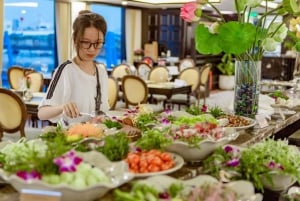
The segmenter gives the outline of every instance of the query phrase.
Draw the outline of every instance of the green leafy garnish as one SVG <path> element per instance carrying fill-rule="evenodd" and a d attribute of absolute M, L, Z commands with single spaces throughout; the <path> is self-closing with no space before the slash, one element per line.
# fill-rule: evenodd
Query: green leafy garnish
<path fill-rule="evenodd" d="M 60 156 L 71 149 L 72 145 L 66 141 L 66 139 L 61 128 L 59 126 L 56 131 L 52 131 L 48 133 L 44 134 L 41 141 L 35 140 L 29 141 L 25 139 L 21 139 L 19 142 L 6 145 L 1 151 L 1 155 L 0 159 L 4 170 L 11 173 L 15 173 L 19 171 L 27 171 L 34 170 L 41 173 L 46 174 L 58 174 L 58 167 L 53 163 L 53 159 Z"/>
<path fill-rule="evenodd" d="M 188 113 L 194 115 L 199 115 L 204 113 L 201 109 L 200 107 L 195 106 L 192 106 L 188 107 L 184 110 Z"/>
<path fill-rule="evenodd" d="M 165 130 L 154 129 L 150 130 L 144 132 L 141 138 L 137 140 L 135 146 L 140 148 L 143 150 L 159 149 L 163 149 L 166 145 L 170 144 L 172 141 L 171 139 L 166 137 L 164 133 L 169 132 L 168 128 L 167 127 Z"/>
<path fill-rule="evenodd" d="M 146 113 L 138 115 L 135 121 L 135 126 L 141 130 L 144 131 L 149 129 L 148 125 L 150 124 L 154 124 L 157 123 L 156 114 L 154 113 Z"/>
<path fill-rule="evenodd" d="M 268 94 L 268 95 L 273 98 L 281 98 L 287 100 L 290 98 L 281 91 L 275 91 Z"/>
<path fill-rule="evenodd" d="M 216 118 L 222 117 L 222 116 L 226 115 L 224 111 L 218 106 L 213 106 L 215 107 L 211 107 L 208 109 L 208 113 L 209 113 Z"/>
<path fill-rule="evenodd" d="M 107 119 L 103 122 L 104 126 L 105 124 L 107 128 L 112 128 L 121 129 L 122 127 L 122 125 L 118 122 L 113 120 Z"/>
<path fill-rule="evenodd" d="M 96 147 L 96 150 L 103 153 L 109 160 L 113 161 L 117 161 L 121 160 L 125 158 L 129 151 L 129 140 L 126 133 L 121 132 L 113 135 L 109 135 L 103 138 L 104 143 L 103 146 L 100 146 Z"/>

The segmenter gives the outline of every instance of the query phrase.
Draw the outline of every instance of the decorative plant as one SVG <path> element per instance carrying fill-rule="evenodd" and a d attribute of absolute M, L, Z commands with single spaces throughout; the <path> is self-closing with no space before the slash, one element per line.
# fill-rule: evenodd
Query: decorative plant
<path fill-rule="evenodd" d="M 227 75 L 229 76 L 234 75 L 235 71 L 235 65 L 233 61 L 232 60 L 232 55 L 230 54 L 224 54 L 221 60 L 221 63 L 218 64 L 217 67 L 221 72 L 223 75 Z"/>
<path fill-rule="evenodd" d="M 235 55 L 233 56 L 241 61 L 248 60 L 255 61 L 261 60 L 262 56 L 265 51 L 275 51 L 277 44 L 282 43 L 286 37 L 288 29 L 284 21 L 280 22 L 275 20 L 280 16 L 296 16 L 299 14 L 299 10 L 297 0 L 283 0 L 279 6 L 275 8 L 270 8 L 269 5 L 270 0 L 244 0 L 246 1 L 235 0 L 235 5 L 237 17 L 237 21 L 226 21 L 220 10 L 212 3 L 207 0 L 199 0 L 195 2 L 190 2 L 183 5 L 180 15 L 186 21 L 199 23 L 195 31 L 195 39 L 197 51 L 202 54 L 211 54 L 216 55 L 222 53 Z M 264 13 L 258 16 L 257 22 L 253 22 L 251 17 L 251 12 L 256 8 L 260 7 L 264 5 Z M 210 6 L 218 16 L 217 17 L 208 15 L 204 12 L 202 10 L 204 6 Z M 211 26 L 207 27 L 208 26 L 198 21 L 202 18 L 205 18 L 212 22 Z M 295 41 L 294 46 L 298 52 L 300 49 L 299 41 Z M 298 30 L 292 29 L 289 30 L 294 33 Z M 269 25 L 267 25 L 269 19 L 271 19 Z M 291 23 L 294 23 L 293 18 Z M 299 24 L 297 20 L 296 24 Z"/>

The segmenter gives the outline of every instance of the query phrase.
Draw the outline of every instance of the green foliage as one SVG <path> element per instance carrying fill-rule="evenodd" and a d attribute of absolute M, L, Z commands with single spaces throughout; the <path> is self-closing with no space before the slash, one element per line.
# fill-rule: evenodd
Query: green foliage
<path fill-rule="evenodd" d="M 287 100 L 290 98 L 281 91 L 275 91 L 268 94 L 268 95 L 273 98 L 281 98 Z"/>
<path fill-rule="evenodd" d="M 231 54 L 224 54 L 221 60 L 221 63 L 218 64 L 217 67 L 221 72 L 224 75 L 234 75 L 235 71 L 235 65 L 232 61 L 232 57 Z"/>
<path fill-rule="evenodd" d="M 6 145 L 1 151 L 0 163 L 3 163 L 3 169 L 8 172 L 13 173 L 20 171 L 29 171 L 34 170 L 40 173 L 47 174 L 58 174 L 58 167 L 53 163 L 53 159 L 60 156 L 68 151 L 72 148 L 71 144 L 67 142 L 65 136 L 61 127 L 57 127 L 56 130 L 46 133 L 41 136 L 43 140 L 41 141 L 30 141 L 24 140 L 19 142 Z"/>
<path fill-rule="evenodd" d="M 212 106 L 214 107 L 210 107 L 208 110 L 208 114 L 209 113 L 216 118 L 222 117 L 222 116 L 226 115 L 224 111 L 218 106 Z"/>
<path fill-rule="evenodd" d="M 136 119 L 135 123 L 136 127 L 142 130 L 143 131 L 150 129 L 148 127 L 149 124 L 154 124 L 157 122 L 156 118 L 156 114 L 154 113 L 147 113 L 143 114 L 140 114 Z"/>
<path fill-rule="evenodd" d="M 122 127 L 122 125 L 118 122 L 113 120 L 107 119 L 103 122 L 104 126 L 105 124 L 107 128 L 112 128 L 121 129 Z"/>
<path fill-rule="evenodd" d="M 104 144 L 105 145 L 96 147 L 96 150 L 103 153 L 109 160 L 113 161 L 117 161 L 121 160 L 125 158 L 129 151 L 129 140 L 126 133 L 121 133 L 121 132 L 113 135 L 109 135 L 104 138 Z"/>
<path fill-rule="evenodd" d="M 171 139 L 167 138 L 166 139 L 165 133 L 169 132 L 169 128 L 165 128 L 164 130 L 153 129 L 151 130 L 147 130 L 140 139 L 138 139 L 135 145 L 137 147 L 141 148 L 142 150 L 161 149 L 162 149 L 167 145 L 171 143 Z"/>
<path fill-rule="evenodd" d="M 192 106 L 188 107 L 184 110 L 188 113 L 194 115 L 199 115 L 204 113 L 201 109 L 200 107 L 196 106 Z"/>

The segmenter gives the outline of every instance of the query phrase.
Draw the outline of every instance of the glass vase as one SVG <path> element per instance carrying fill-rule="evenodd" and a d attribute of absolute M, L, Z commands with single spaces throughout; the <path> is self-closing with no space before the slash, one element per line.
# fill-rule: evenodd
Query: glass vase
<path fill-rule="evenodd" d="M 254 118 L 258 111 L 259 96 L 260 92 L 261 70 L 261 61 L 235 61 L 235 84 L 234 107 L 234 111 L 236 115 L 245 116 L 245 117 Z"/>

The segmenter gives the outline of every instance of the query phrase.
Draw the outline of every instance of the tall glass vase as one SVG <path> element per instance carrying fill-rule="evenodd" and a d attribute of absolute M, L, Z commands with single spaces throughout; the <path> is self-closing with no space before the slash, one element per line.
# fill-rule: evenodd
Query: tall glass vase
<path fill-rule="evenodd" d="M 259 96 L 260 92 L 261 70 L 261 61 L 235 61 L 235 87 L 234 106 L 234 110 L 235 114 L 247 117 L 254 118 L 258 111 Z"/>

